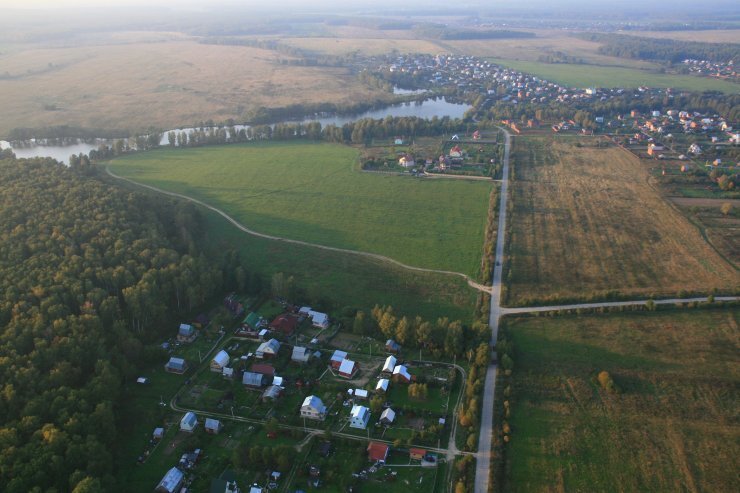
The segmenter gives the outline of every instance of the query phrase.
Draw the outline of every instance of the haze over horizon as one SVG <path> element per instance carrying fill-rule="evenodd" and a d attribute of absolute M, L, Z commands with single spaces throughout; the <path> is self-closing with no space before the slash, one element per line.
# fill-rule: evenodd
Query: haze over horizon
<path fill-rule="evenodd" d="M 0 0 L 0 8 L 17 9 L 49 9 L 131 7 L 164 7 L 196 9 L 205 11 L 221 8 L 246 8 L 264 10 L 271 10 L 289 7 L 307 11 L 323 11 L 333 9 L 344 12 L 368 9 L 374 11 L 389 9 L 394 11 L 418 9 L 429 10 L 449 10 L 453 8 L 448 1 L 436 0 L 408 0 L 401 3 L 388 0 L 358 0 L 349 4 L 332 0 L 317 0 L 309 2 L 305 0 L 276 0 L 267 5 L 255 0 L 238 1 L 232 0 L 218 0 L 204 5 L 202 1 L 192 0 L 50 0 Z M 485 10 L 500 9 L 507 11 L 521 11 L 535 8 L 564 11 L 576 9 L 586 9 L 590 11 L 618 8 L 639 8 L 643 10 L 668 9 L 672 10 L 690 8 L 700 11 L 715 10 L 728 8 L 738 12 L 738 3 L 731 0 L 715 0 L 704 2 L 699 5 L 691 0 L 654 0 L 647 2 L 636 0 L 613 0 L 606 5 L 586 0 L 564 0 L 554 5 L 547 0 L 526 0 L 515 4 L 501 0 L 468 0 L 460 4 L 455 4 L 454 9 L 472 8 Z"/>

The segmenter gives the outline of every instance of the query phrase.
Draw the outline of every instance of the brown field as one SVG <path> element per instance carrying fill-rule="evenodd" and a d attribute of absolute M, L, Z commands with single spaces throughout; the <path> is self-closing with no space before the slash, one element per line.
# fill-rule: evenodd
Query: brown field
<path fill-rule="evenodd" d="M 582 58 L 586 63 L 598 65 L 646 69 L 656 68 L 655 64 L 648 62 L 608 56 L 598 54 L 597 49 L 601 44 L 580 39 L 563 32 L 554 30 L 525 30 L 536 34 L 536 38 L 451 41 L 446 41 L 438 43 L 453 52 L 485 57 L 500 58 L 512 60 L 538 61 L 539 56 L 559 51 L 571 56 Z"/>
<path fill-rule="evenodd" d="M 355 52 L 359 52 L 369 55 L 380 55 L 389 53 L 396 50 L 402 53 L 424 53 L 435 54 L 446 51 L 436 43 L 431 41 L 403 38 L 396 38 L 397 31 L 383 31 L 363 29 L 362 37 L 348 38 L 340 37 L 282 38 L 281 42 L 288 45 L 324 54 L 339 55 Z"/>
<path fill-rule="evenodd" d="M 736 307 L 706 311 L 655 312 L 506 320 L 504 335 L 513 342 L 514 370 L 510 381 L 501 384 L 511 386 L 509 424 L 511 433 L 495 492 L 572 491 L 597 492 L 728 492 L 737 490 L 737 472 L 740 465 L 740 427 L 738 423 L 740 364 L 737 359 L 740 312 Z M 595 378 L 600 371 L 608 371 L 619 391 L 607 392 Z M 500 399 L 496 406 L 504 408 Z"/>
<path fill-rule="evenodd" d="M 513 182 L 510 252 L 510 283 L 506 295 L 507 304 L 520 304 L 534 301 L 603 298 L 613 291 L 632 296 L 671 295 L 683 291 L 733 290 L 740 286 L 740 274 L 702 238 L 698 229 L 649 185 L 647 167 L 631 154 L 618 148 L 576 147 L 574 138 L 527 137 L 516 139 L 513 155 L 515 178 Z M 592 146 L 594 141 L 583 140 L 585 145 Z"/>
<path fill-rule="evenodd" d="M 280 65 L 278 61 L 286 57 L 275 52 L 248 47 L 203 45 L 192 41 L 148 42 L 125 43 L 125 36 L 109 44 L 87 45 L 54 49 L 29 47 L 19 51 L 6 51 L 0 54 L 0 74 L 10 74 L 14 79 L 0 81 L 0 107 L 4 109 L 0 124 L 0 136 L 15 127 L 36 127 L 61 124 L 110 129 L 141 129 L 151 125 L 166 128 L 208 120 L 243 119 L 249 110 L 262 106 L 278 107 L 294 103 L 328 102 L 347 103 L 381 96 L 358 83 L 356 78 L 343 69 Z"/>

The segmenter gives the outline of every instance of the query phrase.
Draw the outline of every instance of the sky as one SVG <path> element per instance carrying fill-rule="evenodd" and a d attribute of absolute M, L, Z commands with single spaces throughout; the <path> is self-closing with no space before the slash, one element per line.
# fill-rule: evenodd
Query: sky
<path fill-rule="evenodd" d="M 375 7 L 380 8 L 391 7 L 395 9 L 410 8 L 444 8 L 469 6 L 474 7 L 510 7 L 514 5 L 524 8 L 533 8 L 558 5 L 563 8 L 594 7 L 602 5 L 607 9 L 622 6 L 642 6 L 654 8 L 659 7 L 693 6 L 698 9 L 728 7 L 736 12 L 740 9 L 736 0 L 704 0 L 700 2 L 693 0 L 559 0 L 556 4 L 550 0 L 520 0 L 516 2 L 505 0 L 404 0 L 400 2 L 395 0 L 274 0 L 267 2 L 263 0 L 0 0 L 0 8 L 40 9 L 80 7 L 127 6 L 159 6 L 179 8 L 185 7 L 211 7 L 222 5 L 261 6 L 269 5 L 273 7 L 302 7 L 307 9 L 340 7 L 344 10 Z"/>

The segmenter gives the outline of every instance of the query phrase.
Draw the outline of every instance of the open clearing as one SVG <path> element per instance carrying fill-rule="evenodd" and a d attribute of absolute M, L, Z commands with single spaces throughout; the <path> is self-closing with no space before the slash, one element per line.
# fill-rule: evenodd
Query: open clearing
<path fill-rule="evenodd" d="M 578 317 L 513 319 L 506 322 L 506 331 L 515 348 L 511 392 L 511 437 L 499 491 L 735 491 L 740 453 L 740 430 L 737 419 L 739 400 L 740 365 L 738 361 L 738 312 L 737 308 L 707 311 L 655 312 Z M 620 391 L 612 394 L 603 389 L 595 378 L 600 371 L 608 371 Z"/>
<path fill-rule="evenodd" d="M 141 36 L 134 36 L 134 43 L 88 45 L 58 48 L 25 47 L 2 52 L 0 59 L 0 106 L 4 109 L 0 125 L 0 136 L 17 127 L 38 127 L 61 124 L 91 128 L 136 130 L 150 127 L 171 128 L 206 120 L 224 121 L 230 118 L 242 121 L 250 110 L 260 107 L 279 107 L 298 103 L 305 104 L 321 102 L 352 103 L 389 95 L 365 87 L 345 69 L 326 67 L 305 67 L 280 64 L 279 60 L 292 58 L 272 51 L 243 46 L 222 46 L 201 44 L 194 41 L 138 42 Z"/>
<path fill-rule="evenodd" d="M 195 149 L 166 149 L 127 156 L 113 161 L 113 170 L 122 176 L 197 198 L 223 210 L 250 228 L 259 232 L 329 246 L 378 253 L 414 266 L 455 271 L 476 276 L 479 268 L 488 201 L 492 183 L 482 182 L 439 180 L 360 173 L 356 170 L 358 153 L 355 149 L 343 145 L 289 142 L 285 143 L 257 143 Z"/>
<path fill-rule="evenodd" d="M 648 171 L 634 156 L 618 148 L 575 147 L 575 139 L 526 137 L 515 140 L 513 160 L 515 175 L 512 188 L 513 213 L 511 218 L 510 265 L 511 277 L 506 298 L 507 304 L 606 297 L 610 292 L 639 296 L 675 294 L 683 290 L 707 292 L 713 288 L 731 290 L 740 285 L 740 275 L 703 240 L 696 227 L 670 205 L 647 183 Z"/>
<path fill-rule="evenodd" d="M 643 70 L 622 67 L 579 64 L 551 64 L 533 61 L 522 61 L 499 58 L 490 58 L 492 62 L 541 77 L 554 82 L 575 87 L 584 87 L 635 88 L 641 86 L 664 88 L 674 88 L 695 91 L 715 90 L 730 94 L 740 93 L 740 85 L 731 82 L 703 77 L 664 74 Z"/>

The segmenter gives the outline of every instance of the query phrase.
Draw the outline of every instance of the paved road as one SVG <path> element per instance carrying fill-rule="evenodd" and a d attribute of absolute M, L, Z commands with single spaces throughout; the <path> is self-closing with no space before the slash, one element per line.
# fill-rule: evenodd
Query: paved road
<path fill-rule="evenodd" d="M 511 136 L 505 129 L 501 128 L 505 135 L 505 144 L 501 185 L 498 223 L 494 270 L 491 291 L 491 301 L 489 323 L 491 330 L 490 346 L 494 348 L 497 338 L 499 322 L 502 311 L 500 306 L 503 268 L 508 191 L 509 161 L 511 142 Z M 487 493 L 489 485 L 494 402 L 496 375 L 497 368 L 496 364 L 490 364 L 487 370 L 485 380 L 480 431 L 476 467 L 475 486 L 474 493 Z"/>
<path fill-rule="evenodd" d="M 627 306 L 646 305 L 649 300 L 633 300 L 629 301 L 601 302 L 564 305 L 539 306 L 531 307 L 501 308 L 500 315 L 519 314 L 564 310 L 587 309 L 606 307 L 618 307 Z M 702 297 L 698 298 L 682 298 L 664 299 L 652 300 L 656 305 L 685 303 L 696 302 L 706 302 L 708 297 Z M 740 297 L 736 296 L 718 296 L 714 298 L 716 302 L 725 301 L 740 301 Z"/>
<path fill-rule="evenodd" d="M 156 192 L 161 194 L 186 200 L 201 206 L 218 214 L 240 230 L 248 234 L 261 238 L 331 251 L 374 259 L 382 262 L 389 263 L 407 270 L 457 276 L 463 278 L 469 286 L 480 291 L 489 292 L 490 288 L 480 284 L 467 275 L 459 272 L 417 267 L 408 265 L 388 257 L 378 254 L 363 251 L 346 249 L 328 246 L 261 233 L 248 228 L 221 210 L 195 198 L 182 194 L 165 190 L 117 175 L 106 166 L 106 173 L 112 177 Z"/>

